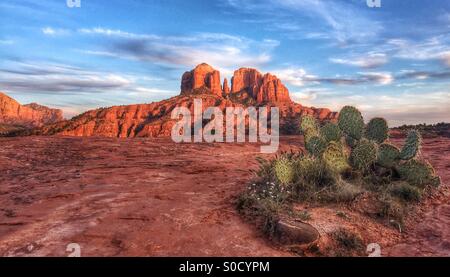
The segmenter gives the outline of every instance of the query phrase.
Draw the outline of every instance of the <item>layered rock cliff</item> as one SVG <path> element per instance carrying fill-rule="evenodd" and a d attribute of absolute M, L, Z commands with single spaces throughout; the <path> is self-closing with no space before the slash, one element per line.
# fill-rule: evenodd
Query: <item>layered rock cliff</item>
<path fill-rule="evenodd" d="M 193 112 L 194 99 L 203 99 L 203 109 L 215 106 L 223 110 L 227 107 L 270 106 L 276 106 L 280 108 L 281 133 L 290 133 L 295 132 L 300 116 L 307 114 L 313 115 L 322 120 L 336 120 L 337 114 L 327 109 L 320 109 L 304 107 L 300 104 L 291 101 L 288 90 L 277 77 L 268 73 L 264 75 L 255 69 L 247 68 L 242 68 L 234 72 L 230 90 L 226 78 L 221 86 L 220 72 L 207 64 L 200 64 L 195 69 L 184 73 L 181 80 L 180 95 L 156 103 L 121 106 L 117 106 L 89 111 L 72 119 L 34 130 L 33 134 L 54 135 L 86 136 L 127 137 L 149 137 L 170 136 L 172 127 L 176 123 L 171 118 L 171 112 L 176 107 L 187 107 Z"/>
<path fill-rule="evenodd" d="M 22 105 L 12 98 L 3 93 L 0 92 L 0 124 L 5 125 L 20 126 L 26 128 L 40 127 L 47 124 L 51 124 L 63 120 L 63 115 L 61 110 L 57 109 L 53 109 L 34 103 Z"/>

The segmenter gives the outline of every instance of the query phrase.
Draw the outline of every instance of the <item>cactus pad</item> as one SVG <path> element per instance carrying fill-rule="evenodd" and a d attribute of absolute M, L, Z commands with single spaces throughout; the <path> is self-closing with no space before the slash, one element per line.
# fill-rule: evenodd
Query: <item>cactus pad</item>
<path fill-rule="evenodd" d="M 434 168 L 427 162 L 417 160 L 413 159 L 406 162 L 398 166 L 398 171 L 401 177 L 409 183 L 414 186 L 422 187 L 426 185 L 433 185 L 437 186 L 440 182 L 438 183 L 435 173 Z"/>
<path fill-rule="evenodd" d="M 281 157 L 275 161 L 274 165 L 274 169 L 277 180 L 282 184 L 285 185 L 292 183 L 294 181 L 295 173 L 295 168 L 293 162 L 288 159 L 288 158 L 285 157 Z"/>
<path fill-rule="evenodd" d="M 389 130 L 387 122 L 384 118 L 373 118 L 368 124 L 366 129 L 365 136 L 370 140 L 372 140 L 380 144 L 384 142 L 388 137 L 388 132 Z"/>
<path fill-rule="evenodd" d="M 323 153 L 322 157 L 325 163 L 327 164 L 329 168 L 338 173 L 341 173 L 349 169 L 350 167 L 347 161 L 347 157 L 344 152 L 343 148 L 341 144 L 336 142 L 330 142 Z"/>
<path fill-rule="evenodd" d="M 359 140 L 362 136 L 364 129 L 364 121 L 362 116 L 359 110 L 354 107 L 350 106 L 346 106 L 339 112 L 338 124 L 340 129 L 346 134 L 350 136 L 355 139 Z"/>
<path fill-rule="evenodd" d="M 383 167 L 387 168 L 391 168 L 394 167 L 396 162 L 399 157 L 400 151 L 397 147 L 391 144 L 387 143 L 384 143 L 379 146 L 377 163 Z"/>
<path fill-rule="evenodd" d="M 317 136 L 313 136 L 308 140 L 306 140 L 305 145 L 305 147 L 310 154 L 316 157 L 320 157 L 320 156 L 323 152 L 325 149 L 327 144 L 326 143 L 321 137 Z"/>
<path fill-rule="evenodd" d="M 334 141 L 338 142 L 340 141 L 342 136 L 342 132 L 339 127 L 335 124 L 330 122 L 330 123 L 325 124 L 320 130 L 320 133 L 324 140 L 328 142 Z"/>
<path fill-rule="evenodd" d="M 401 150 L 400 154 L 400 158 L 403 160 L 408 160 L 412 159 L 416 156 L 419 151 L 422 139 L 419 131 L 415 130 L 413 130 L 408 133 L 405 144 Z"/>
<path fill-rule="evenodd" d="M 360 170 L 366 170 L 376 161 L 377 157 L 377 147 L 375 143 L 371 141 L 364 139 L 362 139 L 353 150 L 351 154 L 351 162 L 354 167 Z"/>

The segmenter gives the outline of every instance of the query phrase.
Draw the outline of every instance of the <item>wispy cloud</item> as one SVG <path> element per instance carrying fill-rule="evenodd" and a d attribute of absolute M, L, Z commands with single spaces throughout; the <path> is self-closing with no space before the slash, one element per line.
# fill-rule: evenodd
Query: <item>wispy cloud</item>
<path fill-rule="evenodd" d="M 46 27 L 44 28 L 41 29 L 41 30 L 44 35 L 51 36 L 60 36 L 69 34 L 69 30 L 65 29 L 58 28 Z"/>
<path fill-rule="evenodd" d="M 284 82 L 288 83 L 294 86 L 298 86 L 299 87 L 307 85 L 327 84 L 342 85 L 354 85 L 369 84 L 388 85 L 392 83 L 395 78 L 391 73 L 387 72 L 360 72 L 353 76 L 344 76 L 326 77 L 309 74 L 302 68 L 289 68 L 287 69 L 282 69 L 274 71 L 277 76 Z"/>
<path fill-rule="evenodd" d="M 362 68 L 374 68 L 379 67 L 387 63 L 389 60 L 386 54 L 382 53 L 369 53 L 365 55 L 354 56 L 346 58 L 331 58 L 330 61 L 334 63 L 339 64 L 359 67 Z"/>
<path fill-rule="evenodd" d="M 82 29 L 78 31 L 83 34 L 99 35 L 105 38 L 100 50 L 90 50 L 85 53 L 109 56 L 111 57 L 132 59 L 144 62 L 157 63 L 177 67 L 181 66 L 189 68 L 203 62 L 207 62 L 220 69 L 229 70 L 236 67 L 243 66 L 258 66 L 268 63 L 271 59 L 271 51 L 280 44 L 275 40 L 267 39 L 260 41 L 255 41 L 244 37 L 236 36 L 220 33 L 197 33 L 187 36 L 160 36 L 149 34 L 138 34 L 117 30 L 113 30 L 105 28 L 94 28 L 92 29 Z"/>
<path fill-rule="evenodd" d="M 383 26 L 377 21 L 370 18 L 366 4 L 361 1 L 356 5 L 350 1 L 345 1 L 289 0 L 271 0 L 262 2 L 255 0 L 228 0 L 227 4 L 234 9 L 235 12 L 244 13 L 256 16 L 267 16 L 272 19 L 271 26 L 286 31 L 290 31 L 306 38 L 305 33 L 311 38 L 332 38 L 342 45 L 354 42 L 362 42 L 374 38 L 377 34 L 383 30 Z M 306 17 L 311 20 L 309 23 L 316 30 L 321 31 L 312 33 L 307 31 L 304 26 Z M 321 25 L 312 25 L 317 23 Z"/>
<path fill-rule="evenodd" d="M 14 41 L 12 40 L 0 40 L 0 44 L 3 45 L 10 45 L 14 44 Z"/>
<path fill-rule="evenodd" d="M 171 91 L 149 87 L 145 87 L 139 84 L 139 77 L 124 74 L 89 70 L 77 67 L 58 64 L 41 62 L 3 62 L 0 68 L 0 90 L 5 91 L 11 91 L 17 93 L 22 93 L 68 95 L 73 95 L 97 93 L 107 93 L 112 91 L 117 92 L 122 91 L 126 94 L 131 95 L 142 94 L 146 93 L 153 94 L 161 93 L 165 94 L 176 93 Z"/>
<path fill-rule="evenodd" d="M 445 36 L 437 36 L 419 42 L 415 42 L 407 39 L 391 39 L 387 41 L 386 45 L 381 47 L 391 52 L 394 57 L 402 59 L 413 60 L 425 61 L 434 60 L 442 61 L 445 65 L 450 65 L 449 60 L 450 54 L 450 39 Z"/>

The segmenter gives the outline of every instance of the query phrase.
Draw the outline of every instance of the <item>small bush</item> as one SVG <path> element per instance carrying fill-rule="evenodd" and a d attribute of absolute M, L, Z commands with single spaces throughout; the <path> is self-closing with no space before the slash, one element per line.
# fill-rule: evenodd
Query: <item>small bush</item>
<path fill-rule="evenodd" d="M 341 228 L 331 233 L 331 237 L 336 243 L 338 247 L 335 252 L 336 256 L 345 256 L 362 255 L 365 250 L 364 243 L 361 237 L 355 233 L 350 231 L 343 228 Z"/>
<path fill-rule="evenodd" d="M 394 184 L 390 191 L 392 195 L 393 195 L 408 202 L 415 201 L 420 201 L 422 195 L 421 190 L 416 187 L 412 186 L 407 183 L 403 183 L 395 184 Z"/>

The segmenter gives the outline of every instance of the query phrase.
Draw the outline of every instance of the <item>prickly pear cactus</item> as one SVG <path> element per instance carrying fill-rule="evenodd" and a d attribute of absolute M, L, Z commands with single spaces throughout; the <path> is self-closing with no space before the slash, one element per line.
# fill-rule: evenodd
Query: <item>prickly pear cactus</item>
<path fill-rule="evenodd" d="M 320 157 L 327 145 L 326 141 L 324 141 L 321 137 L 317 136 L 314 136 L 305 142 L 305 147 L 310 154 L 316 157 Z"/>
<path fill-rule="evenodd" d="M 384 142 L 388 137 L 388 132 L 389 130 L 387 122 L 384 118 L 375 118 L 371 119 L 366 128 L 365 137 L 376 142 L 380 144 Z"/>
<path fill-rule="evenodd" d="M 320 133 L 324 140 L 328 142 L 334 141 L 338 142 L 340 141 L 342 136 L 342 132 L 337 124 L 335 124 L 330 122 L 326 124 L 320 129 Z"/>
<path fill-rule="evenodd" d="M 317 121 L 314 116 L 309 115 L 305 115 L 301 117 L 300 125 L 301 129 L 304 134 L 309 130 L 318 130 L 319 126 Z"/>
<path fill-rule="evenodd" d="M 341 173 L 349 169 L 350 167 L 347 160 L 347 156 L 346 156 L 342 146 L 340 143 L 332 141 L 328 145 L 323 153 L 322 158 L 325 163 L 334 171 L 338 173 Z"/>
<path fill-rule="evenodd" d="M 357 169 L 362 170 L 367 170 L 377 159 L 377 145 L 373 142 L 366 139 L 362 139 L 352 151 L 351 154 L 351 162 L 353 166 Z"/>
<path fill-rule="evenodd" d="M 436 177 L 434 169 L 431 164 L 425 161 L 421 161 L 413 159 L 399 165 L 397 169 L 401 177 L 409 183 L 414 186 L 423 187 L 427 185 L 431 185 L 438 186 L 440 183 L 439 177 Z"/>
<path fill-rule="evenodd" d="M 383 167 L 387 168 L 391 168 L 395 166 L 399 158 L 400 152 L 400 150 L 395 146 L 391 144 L 387 143 L 384 143 L 379 146 L 377 163 Z"/>
<path fill-rule="evenodd" d="M 400 154 L 400 158 L 403 160 L 408 160 L 412 159 L 416 156 L 419 151 L 422 139 L 419 131 L 415 130 L 411 130 L 408 134 L 404 145 L 401 150 Z"/>
<path fill-rule="evenodd" d="M 362 116 L 359 110 L 354 107 L 350 106 L 345 106 L 339 113 L 338 124 L 339 128 L 346 134 L 351 137 L 358 140 L 361 139 L 364 129 L 364 121 Z"/>
<path fill-rule="evenodd" d="M 274 165 L 274 169 L 277 180 L 282 184 L 285 185 L 292 183 L 294 181 L 295 173 L 295 168 L 293 162 L 291 162 L 288 158 L 284 157 L 281 157 L 275 161 Z"/>

